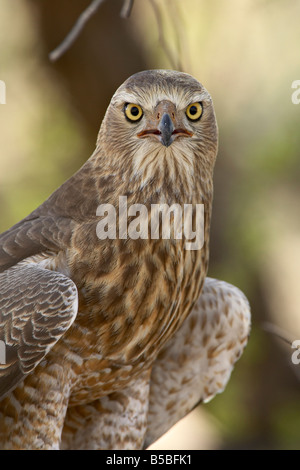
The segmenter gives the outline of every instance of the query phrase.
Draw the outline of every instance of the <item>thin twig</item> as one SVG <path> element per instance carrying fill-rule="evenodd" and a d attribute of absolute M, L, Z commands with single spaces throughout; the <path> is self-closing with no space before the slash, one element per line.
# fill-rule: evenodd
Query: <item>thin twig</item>
<path fill-rule="evenodd" d="M 134 0 L 124 0 L 124 2 L 120 13 L 120 17 L 126 19 L 128 19 L 130 16 L 133 6 Z"/>
<path fill-rule="evenodd" d="M 264 322 L 261 326 L 262 326 L 262 329 L 271 334 L 275 336 L 286 343 L 292 348 L 298 350 L 300 350 L 299 341 L 292 341 L 290 338 L 290 334 L 276 325 L 272 323 L 268 322 Z M 292 369 L 296 375 L 297 379 L 300 380 L 300 376 L 298 368 L 293 367 Z M 298 362 L 293 362 L 293 360 L 289 363 L 298 364 Z"/>
<path fill-rule="evenodd" d="M 288 333 L 276 325 L 275 325 L 272 323 L 268 322 L 264 322 L 262 325 L 262 328 L 269 333 L 271 333 L 272 334 L 291 346 L 292 346 L 293 341 L 287 336 L 289 336 Z"/>
<path fill-rule="evenodd" d="M 159 38 L 159 42 L 169 61 L 173 69 L 178 69 L 178 64 L 177 64 L 172 52 L 169 47 L 165 39 L 164 32 L 162 17 L 160 10 L 158 6 L 155 1 L 156 0 L 149 0 L 153 9 L 156 19 L 158 30 Z"/>
<path fill-rule="evenodd" d="M 79 17 L 75 24 L 69 33 L 60 45 L 49 54 L 49 59 L 53 62 L 57 60 L 70 48 L 73 43 L 77 38 L 88 21 L 96 12 L 100 5 L 106 0 L 93 0 L 91 3 L 83 12 Z"/>

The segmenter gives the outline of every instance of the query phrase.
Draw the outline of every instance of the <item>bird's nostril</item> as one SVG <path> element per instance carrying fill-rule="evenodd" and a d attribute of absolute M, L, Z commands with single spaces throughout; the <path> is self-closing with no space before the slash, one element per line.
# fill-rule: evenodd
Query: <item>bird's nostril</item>
<path fill-rule="evenodd" d="M 173 124 L 171 118 L 169 114 L 165 113 L 162 118 L 160 124 L 160 130 L 162 130 L 162 128 L 170 130 L 172 129 L 173 131 Z"/>

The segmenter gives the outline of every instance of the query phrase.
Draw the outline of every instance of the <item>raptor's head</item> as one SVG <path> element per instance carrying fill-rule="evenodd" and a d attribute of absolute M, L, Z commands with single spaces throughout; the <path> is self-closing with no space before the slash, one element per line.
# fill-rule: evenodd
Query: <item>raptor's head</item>
<path fill-rule="evenodd" d="M 183 172 L 188 176 L 193 176 L 196 167 L 201 166 L 212 171 L 217 153 L 218 130 L 211 97 L 202 85 L 193 77 L 185 73 L 169 70 L 150 70 L 137 73 L 125 81 L 114 94 L 101 127 L 98 140 L 107 155 L 114 155 L 120 166 L 130 167 L 133 175 L 141 175 L 144 182 L 150 178 L 158 172 L 166 172 L 170 175 Z"/>

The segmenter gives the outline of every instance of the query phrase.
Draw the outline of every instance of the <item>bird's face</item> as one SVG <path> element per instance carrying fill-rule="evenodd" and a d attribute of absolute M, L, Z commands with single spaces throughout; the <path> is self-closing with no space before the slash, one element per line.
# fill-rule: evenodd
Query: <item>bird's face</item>
<path fill-rule="evenodd" d="M 202 112 L 202 102 L 191 103 L 187 108 L 184 113 L 178 110 L 174 102 L 167 99 L 162 99 L 153 107 L 149 108 L 144 111 L 142 107 L 138 104 L 132 103 L 126 103 L 124 107 L 124 113 L 127 119 L 134 124 L 143 119 L 141 126 L 138 126 L 136 136 L 139 139 L 149 139 L 160 142 L 163 146 L 168 147 L 177 139 L 182 137 L 191 138 L 195 133 L 194 129 L 186 121 L 186 116 L 192 121 L 196 122 L 201 118 Z M 143 118 L 145 113 L 145 118 Z"/>
<path fill-rule="evenodd" d="M 216 121 L 211 97 L 201 84 L 195 79 L 187 74 L 179 72 L 162 70 L 150 70 L 133 75 L 117 90 L 110 103 L 100 133 L 102 145 L 107 141 L 119 159 L 119 164 L 126 158 L 126 165 L 132 166 L 132 174 L 142 174 L 144 180 L 148 180 L 156 171 L 160 172 L 169 169 L 169 176 L 177 165 L 179 171 L 193 173 L 196 165 L 202 160 L 202 165 L 213 167 L 217 151 L 218 134 Z"/>

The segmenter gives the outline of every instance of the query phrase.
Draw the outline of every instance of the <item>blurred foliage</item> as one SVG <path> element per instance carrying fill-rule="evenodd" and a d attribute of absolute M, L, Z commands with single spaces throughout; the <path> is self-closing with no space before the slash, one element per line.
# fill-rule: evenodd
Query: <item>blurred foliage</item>
<path fill-rule="evenodd" d="M 300 338 L 299 262 L 300 258 L 299 216 L 300 138 L 300 107 L 291 103 L 291 82 L 300 78 L 299 29 L 300 0 L 285 2 L 281 0 L 184 0 L 157 0 L 161 12 L 165 36 L 173 55 L 179 59 L 185 71 L 193 74 L 207 87 L 213 97 L 220 130 L 220 148 L 215 174 L 215 192 L 211 242 L 210 275 L 233 283 L 246 292 L 252 306 L 253 328 L 248 347 L 236 367 L 225 392 L 204 407 L 213 415 L 225 448 L 300 448 L 300 428 L 299 370 L 290 362 L 291 351 L 261 329 L 262 321 L 271 321 L 290 331 L 292 339 Z M 7 105 L 0 105 L 0 204 L 1 208 L 0 231 L 4 230 L 30 212 L 82 164 L 92 151 L 97 131 L 111 95 L 127 76 L 145 68 L 171 68 L 170 63 L 158 40 L 158 31 L 154 13 L 149 1 L 136 1 L 130 19 L 119 19 L 122 0 L 107 0 L 91 20 L 70 50 L 55 64 L 49 63 L 47 55 L 65 36 L 82 10 L 90 3 L 86 0 L 43 0 L 0 0 L 0 78 L 7 84 Z"/>

